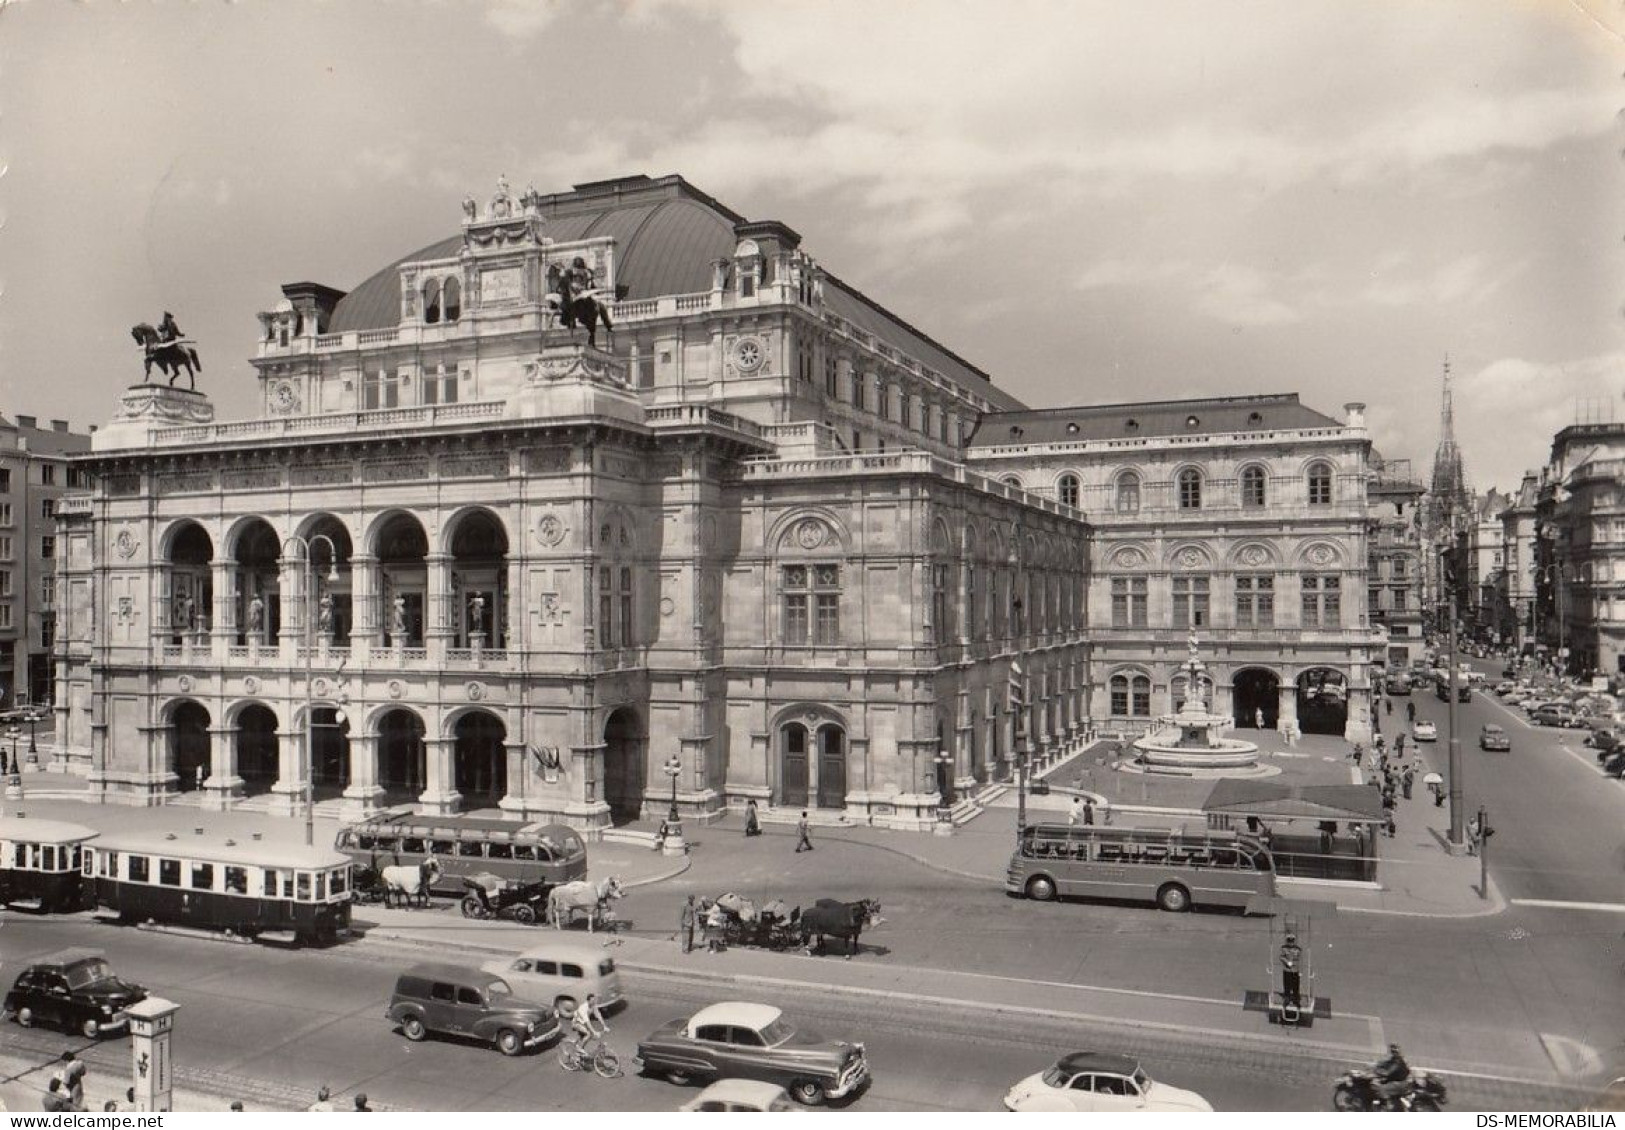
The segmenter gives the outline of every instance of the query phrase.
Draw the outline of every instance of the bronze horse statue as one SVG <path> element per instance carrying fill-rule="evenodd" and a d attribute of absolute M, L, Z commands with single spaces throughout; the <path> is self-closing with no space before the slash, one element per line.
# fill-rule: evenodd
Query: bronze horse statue
<path fill-rule="evenodd" d="M 608 303 L 600 297 L 603 292 L 592 288 L 586 280 L 590 278 L 578 258 L 575 267 L 562 269 L 556 266 L 549 267 L 547 303 L 553 308 L 563 325 L 573 334 L 578 324 L 586 328 L 589 346 L 596 346 L 596 331 L 600 322 L 612 337 L 613 330 Z M 617 286 L 615 299 L 625 298 L 626 286 Z"/>
<path fill-rule="evenodd" d="M 174 386 L 183 369 L 188 377 L 191 390 L 196 390 L 195 375 L 202 367 L 196 350 L 182 341 L 166 337 L 150 324 L 142 322 L 131 328 L 132 338 L 144 348 L 145 379 L 150 380 L 153 363 L 157 363 L 164 374 L 169 376 L 169 386 Z"/>

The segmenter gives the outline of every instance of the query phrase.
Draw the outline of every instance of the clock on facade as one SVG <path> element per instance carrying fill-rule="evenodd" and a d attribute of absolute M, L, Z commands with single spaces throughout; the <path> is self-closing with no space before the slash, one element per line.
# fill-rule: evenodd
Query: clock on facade
<path fill-rule="evenodd" d="M 764 359 L 763 343 L 756 337 L 743 337 L 734 345 L 734 363 L 741 372 L 752 372 L 760 367 Z"/>
<path fill-rule="evenodd" d="M 290 413 L 298 407 L 298 395 L 292 384 L 284 382 L 278 384 L 272 391 L 271 397 L 274 408 L 278 411 L 284 413 Z"/>

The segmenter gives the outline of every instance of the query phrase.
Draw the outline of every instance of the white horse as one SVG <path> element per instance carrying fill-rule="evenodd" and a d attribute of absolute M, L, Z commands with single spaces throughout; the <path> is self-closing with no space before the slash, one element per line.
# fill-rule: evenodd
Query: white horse
<path fill-rule="evenodd" d="M 437 859 L 431 855 L 418 865 L 394 865 L 381 868 L 380 877 L 385 886 L 385 905 L 391 905 L 393 899 L 398 898 L 402 907 L 409 906 L 414 901 L 425 907 L 429 905 L 431 886 L 441 878 L 442 869 Z"/>
<path fill-rule="evenodd" d="M 611 876 L 595 884 L 587 880 L 574 881 L 553 888 L 548 897 L 548 914 L 555 928 L 562 929 L 565 924 L 573 923 L 576 912 L 581 911 L 586 914 L 589 933 L 594 932 L 596 926 L 610 918 L 609 902 L 624 897 L 624 890 L 619 876 Z"/>

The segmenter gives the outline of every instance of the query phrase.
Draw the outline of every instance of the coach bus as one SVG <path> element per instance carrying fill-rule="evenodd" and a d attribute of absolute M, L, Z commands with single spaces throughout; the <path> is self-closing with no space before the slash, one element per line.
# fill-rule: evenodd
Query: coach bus
<path fill-rule="evenodd" d="M 84 909 L 86 904 L 81 872 L 84 846 L 98 835 L 96 831 L 73 823 L 18 817 L 0 817 L 0 904 L 35 909 L 48 913 L 64 913 Z"/>
<path fill-rule="evenodd" d="M 432 854 L 442 866 L 435 890 L 463 894 L 463 878 L 486 873 L 517 884 L 545 883 L 552 886 L 586 877 L 588 851 L 578 832 L 564 824 L 523 823 L 492 818 L 418 815 L 408 810 L 390 810 L 339 830 L 334 845 L 358 866 L 378 871 L 385 866 L 419 863 Z"/>
<path fill-rule="evenodd" d="M 259 843 L 240 845 L 228 839 L 224 844 L 173 836 L 104 834 L 84 851 L 83 872 L 98 907 L 111 911 L 127 924 L 147 921 L 230 933 L 253 939 L 261 935 L 289 935 L 301 943 L 330 944 L 349 928 L 352 895 L 350 858 L 331 849 Z"/>
<path fill-rule="evenodd" d="M 1175 827 L 1118 827 L 1039 824 L 1026 827 L 1007 869 L 1006 892 L 1039 900 L 1070 897 L 1151 902 L 1168 911 L 1179 912 L 1195 906 L 1242 907 L 1275 894 L 1275 871 L 1270 853 L 1261 843 L 1229 831 Z"/>

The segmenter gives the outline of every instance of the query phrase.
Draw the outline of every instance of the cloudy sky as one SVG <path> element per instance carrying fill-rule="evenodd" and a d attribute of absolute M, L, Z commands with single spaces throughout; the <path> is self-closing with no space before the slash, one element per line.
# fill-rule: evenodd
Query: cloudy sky
<path fill-rule="evenodd" d="M 255 318 L 295 279 L 350 288 L 392 259 L 457 230 L 464 193 L 488 194 L 498 174 L 549 193 L 612 175 L 678 173 L 747 216 L 787 221 L 824 265 L 989 371 L 1002 386 L 1034 406 L 1290 390 L 1334 415 L 1346 400 L 1366 400 L 1379 449 L 1425 470 L 1438 437 L 1439 367 L 1448 352 L 1457 378 L 1458 433 L 1474 485 L 1509 487 L 1544 459 L 1553 431 L 1579 417 L 1625 419 L 1621 84 L 1625 16 L 1617 0 L 1218 0 L 1137 2 L 905 0 L 663 0 L 483 3 L 412 0 L 66 3 L 27 0 L 0 9 L 0 412 L 103 422 L 140 368 L 127 328 L 171 309 L 204 356 L 204 386 L 226 419 L 252 412 Z"/>

